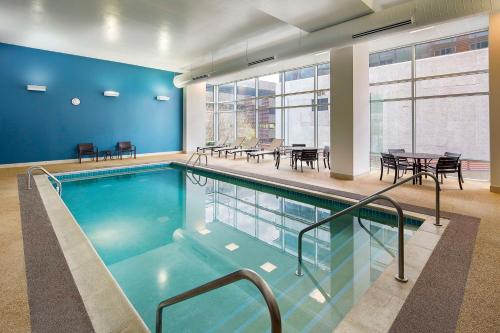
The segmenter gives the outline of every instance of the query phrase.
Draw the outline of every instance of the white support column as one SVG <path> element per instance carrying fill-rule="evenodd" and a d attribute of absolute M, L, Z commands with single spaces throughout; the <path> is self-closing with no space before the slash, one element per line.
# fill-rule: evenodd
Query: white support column
<path fill-rule="evenodd" d="M 491 178 L 490 189 L 493 192 L 500 193 L 500 11 L 497 11 L 490 16 L 489 29 L 489 87 L 490 91 L 489 96 L 489 104 L 490 122 L 489 126 L 490 132 L 490 159 L 491 167 L 490 180 Z"/>
<path fill-rule="evenodd" d="M 205 129 L 206 117 L 206 84 L 204 83 L 193 84 L 186 87 L 183 92 L 184 98 L 183 104 L 184 108 L 183 119 L 183 151 L 188 152 L 195 151 L 197 146 L 203 146 L 205 143 L 205 137 L 206 133 Z"/>
<path fill-rule="evenodd" d="M 331 69 L 331 97 L 332 105 L 330 121 L 332 177 L 351 180 L 370 171 L 369 157 L 370 149 L 370 124 L 369 101 L 369 56 L 368 45 L 364 43 L 337 49 L 332 49 L 330 53 Z"/>

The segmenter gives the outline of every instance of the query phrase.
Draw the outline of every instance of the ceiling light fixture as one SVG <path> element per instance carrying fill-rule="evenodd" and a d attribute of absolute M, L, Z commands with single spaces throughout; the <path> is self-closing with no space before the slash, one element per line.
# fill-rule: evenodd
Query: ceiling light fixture
<path fill-rule="evenodd" d="M 104 96 L 109 97 L 117 97 L 121 94 L 119 92 L 115 91 L 104 91 Z"/>
<path fill-rule="evenodd" d="M 46 86 L 38 85 L 27 85 L 27 90 L 29 91 L 33 91 L 44 92 L 48 89 L 47 88 Z"/>
<path fill-rule="evenodd" d="M 166 101 L 170 100 L 170 97 L 166 96 L 164 96 L 158 95 L 160 96 L 156 96 L 156 99 L 159 101 Z"/>
<path fill-rule="evenodd" d="M 425 31 L 430 30 L 435 28 L 435 26 L 430 26 L 428 27 L 427 27 L 411 31 L 408 33 L 412 34 Z"/>

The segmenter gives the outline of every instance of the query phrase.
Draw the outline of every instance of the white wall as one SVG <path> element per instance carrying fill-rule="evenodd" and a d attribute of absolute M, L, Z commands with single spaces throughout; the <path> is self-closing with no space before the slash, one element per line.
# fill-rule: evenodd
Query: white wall
<path fill-rule="evenodd" d="M 204 82 L 190 85 L 184 88 L 183 139 L 183 151 L 188 152 L 195 151 L 197 146 L 201 146 L 205 145 L 205 137 L 206 133 L 205 129 L 206 119 L 206 86 Z"/>

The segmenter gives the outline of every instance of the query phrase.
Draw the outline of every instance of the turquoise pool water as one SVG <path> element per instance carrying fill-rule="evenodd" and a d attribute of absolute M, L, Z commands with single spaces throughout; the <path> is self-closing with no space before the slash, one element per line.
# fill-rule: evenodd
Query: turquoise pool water
<path fill-rule="evenodd" d="M 305 276 L 295 276 L 296 262 L 297 234 L 303 228 L 341 209 L 344 204 L 208 173 L 192 174 L 179 167 L 166 167 L 160 170 L 87 179 L 63 179 L 63 199 L 66 204 L 129 299 L 150 329 L 154 331 L 156 306 L 162 300 L 244 267 L 254 270 L 268 282 L 278 300 L 285 332 L 330 332 L 389 264 L 397 250 L 397 234 L 394 217 L 370 210 L 364 211 L 363 228 L 355 216 L 345 216 L 325 227 L 310 232 L 304 239 Z M 270 325 L 266 306 L 259 292 L 247 281 L 237 283 L 170 307 L 164 311 L 164 332 L 268 332 Z M 418 226 L 407 224 L 405 235 L 410 238 Z"/>

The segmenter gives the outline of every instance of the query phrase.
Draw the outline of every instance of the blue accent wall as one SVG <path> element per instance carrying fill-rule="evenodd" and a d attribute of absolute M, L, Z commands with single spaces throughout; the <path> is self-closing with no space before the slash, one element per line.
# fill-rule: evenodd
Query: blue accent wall
<path fill-rule="evenodd" d="M 98 146 L 99 150 L 114 149 L 117 141 L 130 141 L 137 146 L 137 154 L 182 150 L 182 122 L 183 102 L 182 89 L 174 88 L 173 79 L 176 73 L 131 65 L 23 47 L 0 43 L 0 164 L 54 160 L 76 158 L 76 144 L 90 142 Z M 28 84 L 47 86 L 47 92 L 35 92 L 25 90 Z M 120 92 L 120 97 L 103 97 L 104 90 L 112 90 Z M 156 100 L 157 95 L 169 96 L 170 100 L 161 102 Z M 72 106 L 71 101 L 75 96 L 81 100 L 80 106 Z"/>

